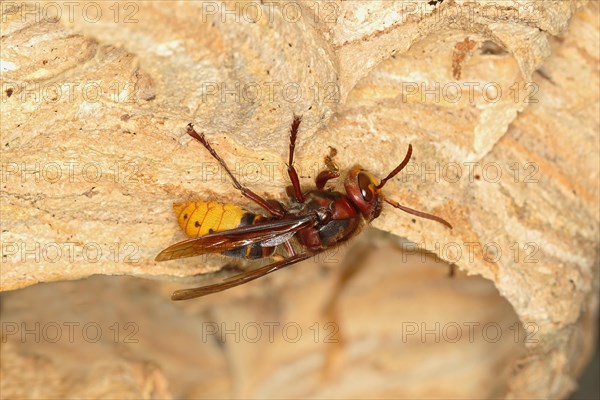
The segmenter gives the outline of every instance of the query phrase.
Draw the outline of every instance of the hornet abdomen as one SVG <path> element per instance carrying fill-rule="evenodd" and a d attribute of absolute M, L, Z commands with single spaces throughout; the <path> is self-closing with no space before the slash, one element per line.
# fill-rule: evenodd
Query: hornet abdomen
<path fill-rule="evenodd" d="M 248 211 L 237 205 L 216 202 L 194 201 L 178 203 L 173 204 L 179 225 L 188 237 L 192 238 L 233 229 L 254 224 L 260 221 L 264 220 L 264 216 Z M 251 245 L 226 251 L 221 254 L 238 258 L 245 258 L 253 259 L 271 256 L 274 251 L 274 247 L 264 247 L 258 243 Z"/>

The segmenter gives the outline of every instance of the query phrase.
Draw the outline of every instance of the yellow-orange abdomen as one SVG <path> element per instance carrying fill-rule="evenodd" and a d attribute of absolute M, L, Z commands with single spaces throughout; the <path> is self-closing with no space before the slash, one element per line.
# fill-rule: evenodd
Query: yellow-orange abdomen
<path fill-rule="evenodd" d="M 250 212 L 234 204 L 226 204 L 215 202 L 193 201 L 191 202 L 175 203 L 173 207 L 177 215 L 179 225 L 188 237 L 196 237 L 232 229 L 238 227 L 252 224 L 264 217 Z"/>

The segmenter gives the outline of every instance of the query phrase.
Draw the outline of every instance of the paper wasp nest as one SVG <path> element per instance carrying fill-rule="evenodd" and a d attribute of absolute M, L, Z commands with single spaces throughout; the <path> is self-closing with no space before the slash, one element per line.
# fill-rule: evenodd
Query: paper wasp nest
<path fill-rule="evenodd" d="M 598 104 L 598 4 L 584 1 L 534 2 L 436 0 L 407 2 L 336 1 L 318 2 L 2 2 L 1 115 L 2 181 L 1 201 L 2 243 L 1 290 L 8 291 L 44 282 L 74 280 L 99 274 L 153 277 L 158 281 L 92 279 L 79 282 L 42 285 L 2 295 L 2 393 L 8 397 L 363 397 L 566 397 L 575 387 L 576 378 L 592 352 L 598 313 L 599 129 Z M 454 230 L 387 208 L 372 226 L 407 240 L 376 238 L 375 230 L 363 234 L 355 245 L 365 247 L 365 266 L 348 267 L 354 247 L 344 245 L 332 267 L 324 259 L 312 260 L 254 284 L 187 304 L 170 304 L 168 291 L 193 283 L 160 283 L 216 270 L 225 262 L 219 256 L 155 264 L 154 255 L 181 238 L 171 203 L 189 199 L 218 200 L 250 206 L 232 187 L 208 153 L 184 133 L 189 121 L 203 131 L 245 184 L 270 198 L 284 199 L 289 126 L 293 114 L 303 115 L 295 160 L 304 186 L 310 187 L 330 147 L 337 149 L 336 161 L 343 170 L 357 162 L 381 177 L 400 162 L 410 142 L 415 150 L 408 168 L 385 187 L 387 196 L 411 207 L 432 212 L 452 222 Z M 417 252 L 414 244 L 461 269 L 455 280 L 446 277 L 446 268 Z M 83 359 L 89 361 L 90 373 L 79 370 Z M 234 339 L 222 340 L 225 329 Z M 99 340 L 91 334 L 101 328 Z"/>

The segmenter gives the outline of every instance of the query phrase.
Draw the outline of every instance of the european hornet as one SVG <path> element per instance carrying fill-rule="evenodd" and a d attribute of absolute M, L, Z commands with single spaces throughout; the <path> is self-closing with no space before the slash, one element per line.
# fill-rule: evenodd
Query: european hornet
<path fill-rule="evenodd" d="M 346 176 L 344 183 L 345 193 L 325 188 L 327 182 L 340 176 L 338 169 L 329 157 L 326 161 L 327 169 L 318 174 L 315 182 L 316 188 L 306 192 L 301 189 L 298 175 L 294 165 L 294 149 L 301 117 L 294 116 L 291 128 L 289 150 L 288 172 L 292 185 L 285 188 L 291 202 L 286 206 L 276 200 L 266 199 L 240 184 L 226 164 L 208 142 L 203 133 L 196 132 L 191 123 L 187 126 L 187 133 L 202 144 L 227 172 L 237 190 L 266 211 L 267 215 L 251 212 L 233 204 L 198 201 L 174 204 L 180 226 L 189 238 L 165 249 L 157 255 L 156 261 L 165 261 L 211 253 L 219 253 L 230 257 L 252 259 L 273 257 L 274 263 L 240 273 L 221 282 L 196 288 L 174 291 L 171 300 L 186 300 L 225 290 L 248 282 L 311 257 L 346 241 L 359 232 L 368 223 L 380 215 L 383 201 L 410 214 L 436 221 L 452 229 L 450 224 L 442 218 L 406 207 L 384 196 L 381 190 L 387 182 L 401 171 L 409 162 L 412 152 L 411 144 L 403 161 L 383 179 L 379 180 L 359 165 L 355 165 Z M 276 250 L 283 247 L 287 257 L 276 255 Z"/>

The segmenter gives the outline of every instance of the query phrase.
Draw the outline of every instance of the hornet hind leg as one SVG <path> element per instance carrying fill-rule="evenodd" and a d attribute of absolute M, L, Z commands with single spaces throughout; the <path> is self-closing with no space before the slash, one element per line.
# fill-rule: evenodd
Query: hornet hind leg
<path fill-rule="evenodd" d="M 222 166 L 230 177 L 235 188 L 239 190 L 244 196 L 253 201 L 272 215 L 280 218 L 284 216 L 286 212 L 282 205 L 272 201 L 268 201 L 251 190 L 245 187 L 237 180 L 228 167 L 223 159 L 219 156 L 206 139 L 203 133 L 197 133 L 190 122 L 187 127 L 187 134 L 200 142 Z"/>

